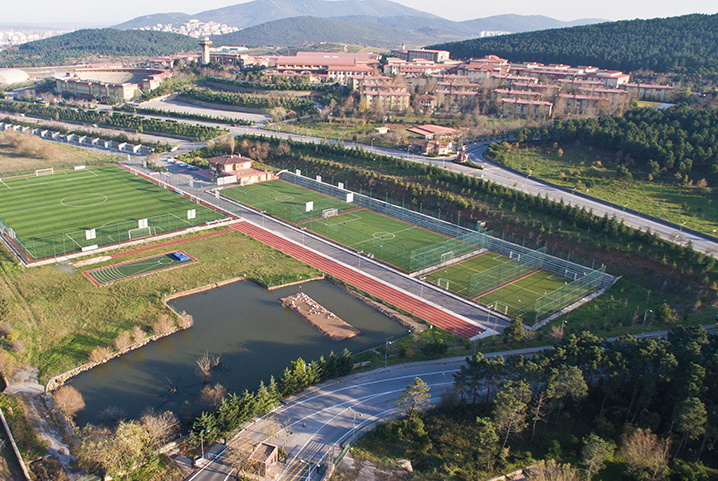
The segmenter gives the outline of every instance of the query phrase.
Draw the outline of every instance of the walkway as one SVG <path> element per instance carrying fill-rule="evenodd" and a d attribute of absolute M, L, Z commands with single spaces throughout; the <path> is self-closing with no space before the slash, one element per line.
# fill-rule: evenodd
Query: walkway
<path fill-rule="evenodd" d="M 409 294 L 321 255 L 253 224 L 245 221 L 233 224 L 232 228 L 281 251 L 326 273 L 396 307 L 416 316 L 451 333 L 466 339 L 482 334 L 485 330 L 469 322 L 446 310 L 434 306 Z"/>

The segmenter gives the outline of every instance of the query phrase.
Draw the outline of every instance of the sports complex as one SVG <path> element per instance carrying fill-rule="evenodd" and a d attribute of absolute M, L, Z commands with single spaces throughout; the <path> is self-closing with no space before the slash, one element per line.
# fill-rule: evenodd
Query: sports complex
<path fill-rule="evenodd" d="M 90 251 L 99 247 L 177 231 L 214 222 L 227 216 L 191 199 L 170 188 L 118 165 L 109 165 L 91 168 L 78 168 L 68 171 L 55 172 L 51 169 L 43 169 L 33 175 L 0 179 L 0 235 L 26 265 L 42 259 L 57 257 L 81 251 Z"/>
<path fill-rule="evenodd" d="M 594 293 L 608 288 L 616 280 L 605 272 L 605 268 L 594 269 L 546 254 L 545 248 L 534 250 L 500 239 L 480 227 L 474 230 L 445 222 L 390 203 L 381 201 L 297 174 L 284 172 L 278 180 L 247 186 L 223 188 L 222 195 L 307 230 L 370 258 L 375 259 L 481 304 L 508 317 L 519 317 L 528 324 L 534 324 Z"/>

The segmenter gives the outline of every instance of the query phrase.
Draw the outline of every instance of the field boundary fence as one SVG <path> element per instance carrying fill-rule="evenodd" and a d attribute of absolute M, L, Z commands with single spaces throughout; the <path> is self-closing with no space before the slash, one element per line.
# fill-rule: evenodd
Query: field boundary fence
<path fill-rule="evenodd" d="M 291 172 L 282 172 L 281 178 L 289 182 L 347 202 L 347 193 L 353 204 L 383 214 L 446 236 L 447 240 L 441 243 L 407 252 L 393 252 L 397 247 L 386 244 L 383 254 L 385 262 L 394 263 L 398 257 L 403 260 L 403 265 L 394 265 L 410 272 L 425 271 L 432 266 L 446 264 L 446 254 L 450 252 L 456 258 L 462 258 L 469 252 L 488 250 L 510 258 L 510 265 L 499 265 L 489 270 L 472 275 L 468 297 L 473 297 L 528 274 L 534 270 L 541 269 L 568 279 L 569 283 L 553 292 L 536 299 L 536 322 L 593 292 L 608 289 L 617 279 L 605 272 L 605 266 L 594 268 L 548 254 L 546 245 L 533 249 L 495 236 L 478 223 L 475 230 L 455 224 L 385 201 Z"/>

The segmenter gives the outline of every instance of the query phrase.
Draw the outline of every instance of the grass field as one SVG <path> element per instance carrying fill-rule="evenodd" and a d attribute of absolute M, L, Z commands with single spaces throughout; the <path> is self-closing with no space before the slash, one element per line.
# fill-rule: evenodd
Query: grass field
<path fill-rule="evenodd" d="M 92 270 L 85 272 L 85 275 L 98 285 L 104 285 L 123 280 L 150 274 L 180 266 L 189 265 L 196 261 L 195 259 L 181 260 L 177 259 L 172 253 L 165 253 L 133 261 L 126 262 L 115 265 Z"/>
<path fill-rule="evenodd" d="M 354 205 L 282 180 L 276 180 L 252 185 L 225 189 L 221 191 L 222 195 L 226 196 L 291 223 L 295 223 L 321 217 L 323 209 L 335 208 L 340 212 L 355 208 Z M 310 212 L 306 210 L 307 202 L 313 202 L 313 208 Z"/>
<path fill-rule="evenodd" d="M 438 270 L 431 272 L 425 276 L 425 280 L 432 283 L 440 286 L 446 288 L 448 283 L 449 290 L 465 296 L 468 295 L 471 276 L 477 272 L 481 272 L 511 260 L 507 257 L 493 252 L 486 252 L 482 254 Z"/>
<path fill-rule="evenodd" d="M 505 313 L 513 317 L 521 317 L 526 323 L 533 323 L 536 317 L 535 306 L 535 300 L 563 286 L 570 281 L 563 277 L 544 270 L 540 270 L 481 296 L 474 300 L 491 307 L 500 312 Z"/>
<path fill-rule="evenodd" d="M 96 168 L 61 172 L 45 175 L 0 179 L 0 217 L 22 240 L 31 257 L 38 259 L 76 251 L 86 246 L 110 244 L 181 229 L 221 218 L 221 214 L 196 204 L 182 196 L 158 186 L 117 166 L 104 166 Z M 148 228 L 138 229 L 138 219 L 148 219 Z M 95 238 L 87 238 L 86 230 L 95 229 Z M 189 220 L 188 210 L 194 209 L 196 217 Z"/>
<path fill-rule="evenodd" d="M 635 173 L 632 180 L 619 179 L 616 174 L 617 162 L 614 156 L 589 147 L 568 145 L 562 147 L 564 154 L 560 156 L 551 149 L 535 147 L 508 150 L 501 153 L 498 160 L 511 167 L 545 180 L 621 205 L 625 205 L 629 208 L 707 233 L 713 234 L 718 227 L 718 192 L 712 184 L 702 188 L 695 185 L 686 185 L 662 176 L 652 181 L 647 181 L 647 172 L 642 174 Z M 696 184 L 701 178 L 695 178 Z"/>
<path fill-rule="evenodd" d="M 301 224 L 305 228 L 320 235 L 346 246 L 374 257 L 406 271 L 410 271 L 410 259 L 411 251 L 444 242 L 447 238 L 439 234 L 375 212 L 366 209 L 362 209 L 330 217 L 315 220 Z"/>

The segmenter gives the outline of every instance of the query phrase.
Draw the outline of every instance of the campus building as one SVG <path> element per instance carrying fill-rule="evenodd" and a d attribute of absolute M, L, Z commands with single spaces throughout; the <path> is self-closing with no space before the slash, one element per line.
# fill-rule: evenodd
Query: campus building
<path fill-rule="evenodd" d="M 172 77 L 172 72 L 167 70 L 114 67 L 106 67 L 104 68 L 86 68 L 76 69 L 71 76 L 63 77 L 56 77 L 55 89 L 57 93 L 82 98 L 92 98 L 112 102 L 126 102 L 139 98 L 143 92 L 148 92 L 155 89 L 164 81 Z"/>
<path fill-rule="evenodd" d="M 373 75 L 375 70 L 379 65 L 376 55 L 368 53 L 334 53 L 312 52 L 299 52 L 294 56 L 279 56 L 276 61 L 276 71 L 280 74 L 292 73 L 294 74 L 313 75 L 325 81 L 334 81 L 343 82 L 353 76 L 368 76 Z"/>
<path fill-rule="evenodd" d="M 260 182 L 271 180 L 275 178 L 274 174 L 269 170 L 260 170 L 252 167 L 253 159 L 237 155 L 230 155 L 228 156 L 219 156 L 208 159 L 210 175 L 214 178 L 228 176 L 236 176 L 236 183 L 243 185 L 248 185 Z"/>

